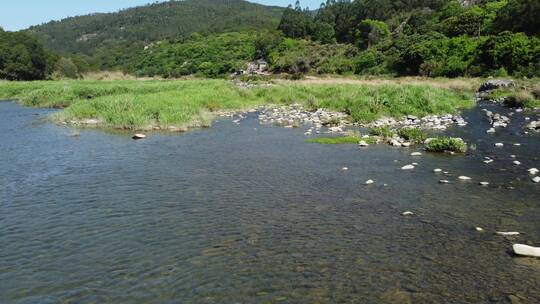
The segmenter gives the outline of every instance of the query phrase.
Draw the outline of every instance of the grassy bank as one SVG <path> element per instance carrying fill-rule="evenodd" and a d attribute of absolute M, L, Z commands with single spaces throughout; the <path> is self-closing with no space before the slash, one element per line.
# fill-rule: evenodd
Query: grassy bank
<path fill-rule="evenodd" d="M 0 99 L 16 99 L 24 105 L 42 107 L 57 107 L 65 109 L 54 116 L 56 120 L 69 122 L 96 119 L 100 126 L 123 129 L 180 128 L 208 125 L 215 114 L 220 111 L 239 110 L 266 104 L 280 104 L 301 103 L 312 109 L 325 108 L 348 113 L 353 121 L 368 122 L 383 116 L 401 117 L 408 114 L 422 116 L 430 114 L 451 113 L 473 106 L 471 92 L 464 90 L 448 89 L 421 84 L 378 82 L 357 84 L 347 83 L 308 83 L 278 82 L 274 85 L 249 88 L 242 87 L 225 80 L 186 80 L 156 81 L 119 80 L 117 81 L 55 81 L 33 82 L 0 82 Z"/>

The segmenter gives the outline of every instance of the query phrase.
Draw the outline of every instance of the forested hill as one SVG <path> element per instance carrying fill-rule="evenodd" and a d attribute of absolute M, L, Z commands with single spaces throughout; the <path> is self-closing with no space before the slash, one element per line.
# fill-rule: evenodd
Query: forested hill
<path fill-rule="evenodd" d="M 185 0 L 151 4 L 123 10 L 115 13 L 104 13 L 73 17 L 29 28 L 28 31 L 40 39 L 46 48 L 60 53 L 78 53 L 93 54 L 97 48 L 147 43 L 167 39 L 182 39 L 188 37 L 195 32 L 203 34 L 250 30 L 275 29 L 279 23 L 283 11 L 281 7 L 259 5 L 241 0 Z"/>

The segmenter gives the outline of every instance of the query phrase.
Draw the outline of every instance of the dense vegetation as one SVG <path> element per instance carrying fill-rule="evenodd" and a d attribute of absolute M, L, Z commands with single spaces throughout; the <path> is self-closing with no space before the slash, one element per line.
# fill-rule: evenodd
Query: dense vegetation
<path fill-rule="evenodd" d="M 49 56 L 42 46 L 38 43 L 36 39 L 24 33 L 19 33 L 5 32 L 0 27 L 0 79 L 15 80 L 36 80 L 45 78 L 50 71 L 50 60 Z"/>
<path fill-rule="evenodd" d="M 189 38 L 192 33 L 205 34 L 268 29 L 275 29 L 279 22 L 283 8 L 255 4 L 240 0 L 186 0 L 184 1 L 170 1 L 122 10 L 116 13 L 94 14 L 69 18 L 59 21 L 54 21 L 41 25 L 29 28 L 28 32 L 33 34 L 40 39 L 47 48 L 60 54 L 77 54 L 78 60 L 84 60 L 93 68 L 108 69 L 128 66 L 128 61 L 153 42 L 166 40 L 177 41 L 183 41 Z"/>
<path fill-rule="evenodd" d="M 287 37 L 314 40 L 322 44 L 335 42 L 355 45 L 360 50 L 355 60 L 354 72 L 364 74 L 385 74 L 439 76 L 454 77 L 458 76 L 503 75 L 508 74 L 531 77 L 540 75 L 540 2 L 535 0 L 496 0 L 468 1 L 476 4 L 467 6 L 455 0 L 425 0 L 407 1 L 373 0 L 341 1 L 329 0 L 315 13 L 303 10 L 298 2 L 295 7 L 289 7 L 284 13 L 279 28 Z"/>
<path fill-rule="evenodd" d="M 0 82 L 0 98 L 14 98 L 26 105 L 56 107 L 66 108 L 58 114 L 57 119 L 67 122 L 95 119 L 100 126 L 127 129 L 173 128 L 178 129 L 209 124 L 214 113 L 223 110 L 232 110 L 243 109 L 265 104 L 281 104 L 302 103 L 309 107 L 330 109 L 347 112 L 353 121 L 366 122 L 384 116 L 401 117 L 407 113 L 422 116 L 435 113 L 453 113 L 473 105 L 470 95 L 424 85 L 390 84 L 353 85 L 343 84 L 314 84 L 310 85 L 289 83 L 255 87 L 250 89 L 238 86 L 224 80 L 179 80 L 173 81 L 72 81 L 20 82 Z"/>
<path fill-rule="evenodd" d="M 29 28 L 26 32 L 36 36 L 54 55 L 46 54 L 38 43 L 22 33 L 2 33 L 0 61 L 2 71 L 0 78 L 10 79 L 77 78 L 88 71 L 119 70 L 137 76 L 157 76 L 169 78 L 191 75 L 216 78 L 226 76 L 244 70 L 249 61 L 264 60 L 268 62 L 270 72 L 291 74 L 298 78 L 305 74 L 346 74 L 399 76 L 416 75 L 431 77 L 493 76 L 540 77 L 540 2 L 536 0 L 425 0 L 400 1 L 388 0 L 327 0 L 317 11 L 302 9 L 299 2 L 285 9 L 254 4 L 240 0 L 187 0 L 157 3 L 109 14 L 98 14 L 69 18 Z"/>

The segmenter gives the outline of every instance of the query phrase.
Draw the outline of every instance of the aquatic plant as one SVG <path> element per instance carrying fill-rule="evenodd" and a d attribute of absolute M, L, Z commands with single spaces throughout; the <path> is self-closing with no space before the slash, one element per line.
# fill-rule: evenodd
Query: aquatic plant
<path fill-rule="evenodd" d="M 438 137 L 430 139 L 426 142 L 425 147 L 427 151 L 432 152 L 447 152 L 445 151 L 463 153 L 467 151 L 467 146 L 465 142 L 460 138 L 446 137 Z"/>

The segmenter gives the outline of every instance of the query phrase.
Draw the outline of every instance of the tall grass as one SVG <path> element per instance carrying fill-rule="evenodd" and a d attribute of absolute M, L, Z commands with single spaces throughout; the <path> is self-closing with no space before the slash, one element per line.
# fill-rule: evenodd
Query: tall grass
<path fill-rule="evenodd" d="M 57 107 L 65 109 L 55 115 L 55 119 L 68 122 L 89 119 L 98 119 L 104 127 L 135 129 L 201 126 L 209 124 L 215 112 L 223 110 L 240 110 L 266 104 L 282 104 L 301 103 L 312 109 L 324 108 L 348 113 L 353 121 L 368 122 L 383 116 L 400 117 L 404 115 L 413 115 L 422 116 L 430 114 L 453 113 L 473 105 L 471 95 L 453 90 L 421 85 L 401 84 L 363 85 L 347 84 L 307 84 L 281 83 L 271 86 L 263 86 L 251 88 L 243 88 L 225 80 L 190 80 L 152 81 L 119 80 L 115 81 L 55 81 L 33 82 L 0 82 L 0 99 L 16 99 L 24 105 L 43 107 Z"/>

